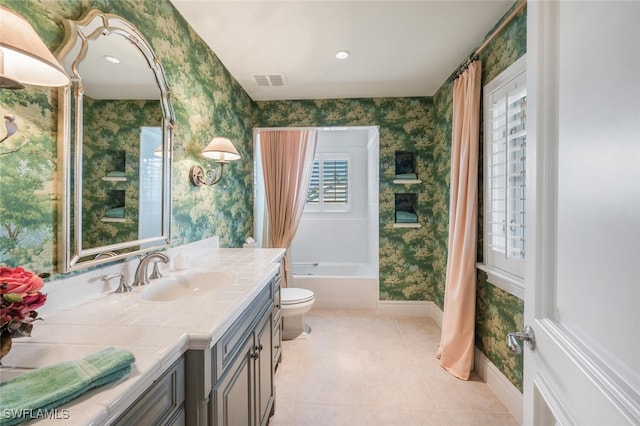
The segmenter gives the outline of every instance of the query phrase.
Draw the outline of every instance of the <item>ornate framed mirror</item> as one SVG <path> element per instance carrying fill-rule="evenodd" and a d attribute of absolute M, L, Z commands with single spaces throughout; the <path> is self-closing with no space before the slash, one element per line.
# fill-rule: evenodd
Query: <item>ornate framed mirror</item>
<path fill-rule="evenodd" d="M 144 36 L 130 23 L 121 17 L 92 9 L 77 21 L 65 20 L 65 40 L 56 55 L 71 78 L 71 85 L 61 89 L 59 104 L 59 168 L 62 187 L 60 212 L 62 216 L 59 249 L 63 273 L 166 247 L 170 244 L 171 164 L 171 143 L 174 118 L 169 89 L 162 66 Z"/>

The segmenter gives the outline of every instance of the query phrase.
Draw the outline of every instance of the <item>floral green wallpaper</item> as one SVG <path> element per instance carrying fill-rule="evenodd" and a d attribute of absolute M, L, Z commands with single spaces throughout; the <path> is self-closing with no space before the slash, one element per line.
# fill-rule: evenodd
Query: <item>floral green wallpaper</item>
<path fill-rule="evenodd" d="M 0 263 L 13 266 L 27 265 L 39 273 L 48 273 L 53 270 L 56 254 L 56 241 L 57 221 L 55 205 L 57 201 L 56 188 L 56 113 L 56 102 L 50 96 L 49 91 L 38 88 L 27 87 L 22 92 L 2 90 L 0 98 L 0 117 L 10 114 L 14 116 L 20 130 L 0 145 Z M 5 136 L 4 120 L 0 128 L 0 138 Z"/>
<path fill-rule="evenodd" d="M 477 286 L 475 345 L 521 392 L 523 388 L 523 355 L 513 355 L 507 350 L 506 337 L 509 332 L 524 330 L 524 301 L 487 282 L 486 273 L 479 271 Z"/>
<path fill-rule="evenodd" d="M 447 222 L 433 220 L 433 211 L 447 211 L 448 200 L 434 188 L 438 179 L 439 165 L 433 163 L 433 153 L 437 148 L 430 137 L 433 125 L 433 103 L 431 98 L 395 98 L 279 101 L 257 102 L 256 127 L 335 126 L 361 126 L 380 125 L 380 172 L 379 219 L 380 245 L 379 249 L 380 265 L 380 300 L 434 300 L 434 278 L 443 274 L 446 263 L 446 251 L 438 250 L 440 240 L 447 239 Z M 416 193 L 418 200 L 417 213 L 421 228 L 393 228 L 395 208 L 395 193 Z M 417 158 L 416 172 L 422 183 L 410 185 L 393 184 L 395 173 L 395 151 L 415 151 Z"/>
<path fill-rule="evenodd" d="M 64 39 L 63 19 L 78 19 L 91 8 L 120 15 L 137 27 L 150 43 L 164 68 L 176 117 L 173 142 L 172 223 L 173 245 L 181 245 L 219 234 L 222 247 L 237 247 L 253 232 L 252 203 L 252 120 L 253 102 L 228 72 L 210 49 L 188 25 L 168 0 L 0 0 L 1 4 L 19 13 L 31 23 L 53 53 Z M 21 91 L 3 90 L 0 100 L 0 116 L 13 113 L 20 130 L 0 147 L 0 154 L 25 141 L 29 141 L 20 151 L 0 156 L 0 264 L 21 265 L 40 273 L 58 275 L 60 270 L 56 262 L 56 246 L 59 218 L 57 186 L 57 89 L 30 87 Z M 228 165 L 222 181 L 214 187 L 196 188 L 189 183 L 188 172 L 193 163 L 208 164 L 199 153 L 214 135 L 225 135 L 231 139 L 243 158 Z"/>

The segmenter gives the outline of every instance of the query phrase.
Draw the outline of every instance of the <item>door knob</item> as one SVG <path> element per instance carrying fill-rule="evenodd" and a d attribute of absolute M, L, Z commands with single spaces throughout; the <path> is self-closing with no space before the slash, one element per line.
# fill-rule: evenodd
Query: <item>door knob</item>
<path fill-rule="evenodd" d="M 512 353 L 517 355 L 521 353 L 521 349 L 520 345 L 518 341 L 524 341 L 529 348 L 529 349 L 534 350 L 535 348 L 535 336 L 533 330 L 530 326 L 526 326 L 523 332 L 512 332 L 507 335 L 507 342 L 508 348 Z"/>

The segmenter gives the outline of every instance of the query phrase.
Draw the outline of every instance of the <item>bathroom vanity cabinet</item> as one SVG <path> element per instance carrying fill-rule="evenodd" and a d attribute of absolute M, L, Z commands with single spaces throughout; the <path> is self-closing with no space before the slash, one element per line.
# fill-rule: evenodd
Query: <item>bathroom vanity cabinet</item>
<path fill-rule="evenodd" d="M 266 425 L 275 408 L 274 372 L 282 356 L 281 333 L 282 318 L 280 308 L 280 288 L 281 276 L 279 271 L 250 303 L 216 343 L 208 350 L 190 350 L 157 379 L 114 424 L 119 425 L 145 424 L 154 425 L 167 425 L 262 426 Z"/>
<path fill-rule="evenodd" d="M 3 376 L 1 382 L 28 370 L 91 355 L 101 347 L 124 347 L 136 357 L 132 372 L 122 379 L 91 390 L 59 408 L 68 411 L 75 424 L 207 426 L 212 425 L 265 425 L 275 409 L 274 369 L 282 354 L 281 342 L 280 279 L 279 264 L 284 254 L 284 249 L 209 249 L 209 244 L 197 242 L 187 248 L 193 252 L 207 253 L 194 261 L 194 269 L 186 273 L 185 279 L 213 272 L 210 279 L 215 280 L 219 273 L 228 274 L 233 280 L 196 295 L 164 302 L 146 300 L 143 296 L 158 282 L 127 294 L 115 294 L 101 285 L 96 277 L 121 271 L 123 265 L 119 264 L 77 275 L 63 285 L 47 283 L 47 299 L 57 307 L 43 313 L 47 324 L 37 327 L 29 341 L 17 343 L 3 361 L 10 377 Z M 80 298 L 76 304 L 67 304 L 71 292 Z M 53 424 L 53 419 L 41 419 L 38 424 Z M 127 266 L 130 274 L 138 265 L 133 262 Z M 112 318 L 120 318 L 115 325 Z"/>
<path fill-rule="evenodd" d="M 133 405 L 121 416 L 113 424 L 122 426 L 137 425 L 157 425 L 176 426 L 185 424 L 185 360 L 184 356 L 177 361 L 139 397 Z"/>
<path fill-rule="evenodd" d="M 280 328 L 281 321 L 279 291 L 281 274 L 277 274 L 216 344 L 212 350 L 213 380 L 213 388 L 209 401 L 209 423 L 216 426 L 253 425 L 266 425 L 274 409 L 275 398 L 274 385 L 274 374 L 276 362 L 281 353 Z"/>

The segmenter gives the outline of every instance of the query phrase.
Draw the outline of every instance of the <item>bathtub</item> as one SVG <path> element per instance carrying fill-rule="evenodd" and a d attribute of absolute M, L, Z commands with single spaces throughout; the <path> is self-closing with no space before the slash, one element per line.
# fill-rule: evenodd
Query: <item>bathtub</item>
<path fill-rule="evenodd" d="M 293 287 L 305 288 L 314 292 L 315 303 L 313 308 L 324 309 L 340 309 L 377 310 L 379 282 L 377 268 L 365 263 L 327 263 L 315 262 L 299 263 L 293 262 Z"/>

